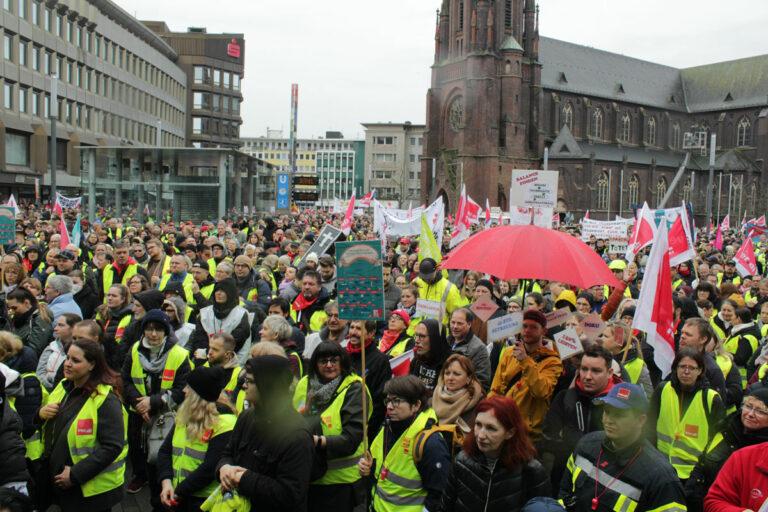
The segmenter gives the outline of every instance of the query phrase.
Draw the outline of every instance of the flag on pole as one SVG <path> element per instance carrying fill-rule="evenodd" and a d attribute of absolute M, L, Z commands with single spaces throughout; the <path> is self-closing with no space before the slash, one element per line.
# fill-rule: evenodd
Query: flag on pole
<path fill-rule="evenodd" d="M 414 356 L 414 350 L 412 349 L 398 356 L 393 358 L 389 361 L 391 370 L 394 377 L 409 375 L 411 361 L 413 360 Z"/>
<path fill-rule="evenodd" d="M 730 228 L 730 220 L 729 215 L 725 215 L 727 216 L 722 220 L 721 225 L 723 231 L 728 231 Z"/>
<path fill-rule="evenodd" d="M 653 242 L 654 236 L 656 231 L 655 226 L 655 221 L 652 213 L 646 201 L 642 207 L 635 222 L 633 231 L 630 237 L 625 258 L 628 262 L 632 262 L 639 251 Z"/>
<path fill-rule="evenodd" d="M 741 222 L 741 230 L 744 230 L 746 226 L 747 220 L 747 216 L 746 218 L 747 212 L 746 208 Z"/>
<path fill-rule="evenodd" d="M 370 207 L 375 196 L 376 189 L 372 189 L 369 193 L 365 194 L 359 201 L 362 206 L 366 207 Z"/>
<path fill-rule="evenodd" d="M 743 277 L 757 275 L 758 271 L 756 263 L 754 248 L 751 238 L 747 237 L 734 257 L 738 273 Z"/>
<path fill-rule="evenodd" d="M 69 234 L 67 229 L 65 220 L 62 216 L 59 222 L 60 245 L 60 249 L 63 250 L 71 243 Z"/>
<path fill-rule="evenodd" d="M 80 248 L 81 237 L 82 239 L 81 216 L 79 212 L 77 215 L 76 222 L 72 230 L 72 244 Z"/>
<path fill-rule="evenodd" d="M 13 194 L 11 194 L 10 197 L 5 206 L 6 206 L 10 207 L 14 209 L 14 216 L 18 215 L 19 213 L 19 208 L 17 203 Z"/>
<path fill-rule="evenodd" d="M 584 215 L 583 219 L 589 219 L 589 210 L 587 210 Z"/>
<path fill-rule="evenodd" d="M 687 224 L 687 219 L 685 214 L 678 215 L 670 229 L 668 234 L 669 248 L 670 264 L 675 266 L 686 261 L 692 260 L 696 255 L 695 251 Z"/>
<path fill-rule="evenodd" d="M 58 214 L 59 218 L 63 218 L 63 209 L 59 201 L 59 194 L 57 193 L 54 204 L 52 209 L 53 213 L 54 214 Z"/>
<path fill-rule="evenodd" d="M 645 332 L 647 336 L 647 342 L 654 348 L 654 361 L 662 373 L 662 377 L 666 377 L 671 371 L 671 364 L 675 356 L 674 335 L 674 313 L 672 297 L 672 285 L 671 281 L 668 236 L 666 222 L 661 222 L 654 238 L 636 308 L 636 314 L 632 324 L 632 328 Z"/>
<path fill-rule="evenodd" d="M 342 233 L 346 236 L 348 236 L 351 230 L 352 225 L 352 221 L 355 203 L 355 192 L 354 190 L 352 196 L 348 204 L 345 216 L 341 226 Z"/>
<path fill-rule="evenodd" d="M 766 227 L 766 219 L 765 214 L 754 220 L 755 225 L 762 227 Z"/>
<path fill-rule="evenodd" d="M 492 223 L 491 216 L 491 212 L 488 198 L 486 198 L 485 213 L 485 227 L 486 229 L 490 227 L 491 227 Z"/>
<path fill-rule="evenodd" d="M 722 251 L 723 245 L 722 227 L 722 223 L 720 224 L 719 224 L 716 232 L 716 236 L 714 244 L 714 246 L 718 251 Z"/>
<path fill-rule="evenodd" d="M 426 216 L 423 212 L 421 215 L 421 229 L 419 239 L 418 261 L 420 262 L 425 258 L 431 258 L 435 260 L 435 262 L 440 263 L 442 258 L 440 248 L 437 243 L 431 228 L 430 227 Z"/>

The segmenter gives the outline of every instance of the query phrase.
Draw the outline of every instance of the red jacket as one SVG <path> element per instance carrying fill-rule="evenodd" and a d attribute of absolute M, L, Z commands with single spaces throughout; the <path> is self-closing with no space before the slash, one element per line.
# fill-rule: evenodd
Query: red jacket
<path fill-rule="evenodd" d="M 733 453 L 723 466 L 705 498 L 704 507 L 705 512 L 740 512 L 747 510 L 758 511 L 763 504 L 768 498 L 768 443 L 762 443 L 741 449 Z"/>

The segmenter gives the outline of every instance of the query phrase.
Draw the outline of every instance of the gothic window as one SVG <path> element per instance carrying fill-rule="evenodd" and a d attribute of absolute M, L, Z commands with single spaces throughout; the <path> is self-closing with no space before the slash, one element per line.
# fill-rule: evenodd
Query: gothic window
<path fill-rule="evenodd" d="M 649 117 L 647 124 L 647 135 L 646 140 L 647 144 L 652 145 L 656 145 L 656 121 L 654 117 Z"/>
<path fill-rule="evenodd" d="M 751 124 L 749 120 L 744 116 L 739 122 L 737 126 L 737 147 L 749 146 L 751 143 Z"/>
<path fill-rule="evenodd" d="M 458 31 L 462 31 L 464 27 L 464 0 L 459 0 L 458 17 Z"/>
<path fill-rule="evenodd" d="M 672 139 L 671 143 L 672 149 L 681 149 L 681 129 L 679 123 L 675 123 L 672 130 Z"/>
<path fill-rule="evenodd" d="M 451 103 L 449 108 L 448 117 L 449 125 L 453 131 L 458 132 L 464 128 L 465 116 L 464 106 L 462 97 L 456 97 Z"/>
<path fill-rule="evenodd" d="M 661 201 L 666 194 L 667 190 L 667 182 L 666 178 L 662 176 L 658 181 L 656 187 L 657 199 L 656 197 L 657 204 Z"/>
<path fill-rule="evenodd" d="M 505 28 L 509 29 L 512 28 L 513 13 L 512 8 L 512 0 L 505 0 L 505 12 L 504 16 L 505 24 Z"/>
<path fill-rule="evenodd" d="M 757 199 L 757 185 L 755 180 L 753 180 L 749 187 L 748 198 L 748 206 L 751 215 L 756 215 Z"/>
<path fill-rule="evenodd" d="M 602 139 L 603 131 L 603 114 L 601 109 L 597 108 L 593 113 L 590 119 L 590 136 L 596 139 Z"/>
<path fill-rule="evenodd" d="M 631 175 L 628 186 L 628 202 L 629 206 L 638 204 L 639 190 L 639 180 L 637 175 Z"/>
<path fill-rule="evenodd" d="M 689 176 L 683 186 L 682 193 L 682 198 L 685 203 L 689 203 L 691 200 L 691 179 Z"/>
<path fill-rule="evenodd" d="M 625 113 L 622 118 L 622 122 L 621 131 L 620 141 L 625 142 L 629 142 L 631 137 L 631 118 L 629 113 Z"/>
<path fill-rule="evenodd" d="M 729 200 L 730 198 L 729 212 L 740 212 L 742 207 L 743 180 L 743 176 L 739 175 L 733 175 L 730 183 Z"/>
<path fill-rule="evenodd" d="M 573 108 L 571 103 L 567 103 L 563 109 L 563 120 L 562 124 L 567 125 L 570 131 L 573 132 Z"/>
<path fill-rule="evenodd" d="M 597 195 L 596 210 L 608 210 L 608 199 L 609 181 L 609 177 L 607 172 L 603 172 L 600 176 L 597 182 Z"/>

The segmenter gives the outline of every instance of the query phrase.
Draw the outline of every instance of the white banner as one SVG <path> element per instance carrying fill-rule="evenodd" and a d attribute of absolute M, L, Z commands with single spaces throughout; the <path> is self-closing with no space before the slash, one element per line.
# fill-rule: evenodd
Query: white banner
<path fill-rule="evenodd" d="M 623 242 L 625 245 L 629 238 L 628 227 L 633 221 L 628 222 L 624 219 L 612 221 L 603 221 L 588 219 L 582 219 L 581 236 L 582 241 L 589 241 L 590 237 L 594 236 L 598 239 L 606 239 L 610 242 Z"/>
<path fill-rule="evenodd" d="M 425 213 L 428 225 L 435 235 L 438 245 L 442 245 L 445 218 L 444 205 L 440 196 L 425 210 L 420 208 L 414 208 L 412 218 L 408 219 L 399 218 L 404 210 L 396 210 L 393 214 L 391 209 L 386 208 L 376 200 L 373 201 L 374 211 L 374 231 L 381 236 L 397 238 L 404 236 L 418 236 L 421 231 L 421 212 Z"/>
<path fill-rule="evenodd" d="M 557 203 L 558 187 L 558 171 L 530 170 L 512 170 L 512 176 L 510 200 L 510 204 L 529 207 L 554 209 Z"/>
<path fill-rule="evenodd" d="M 77 197 L 73 198 L 66 197 L 57 192 L 57 200 L 62 209 L 76 209 L 81 207 L 82 196 Z"/>

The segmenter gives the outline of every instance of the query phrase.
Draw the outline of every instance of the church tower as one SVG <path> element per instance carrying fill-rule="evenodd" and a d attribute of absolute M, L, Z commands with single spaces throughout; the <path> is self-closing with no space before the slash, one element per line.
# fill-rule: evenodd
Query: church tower
<path fill-rule="evenodd" d="M 466 184 L 468 192 L 477 202 L 484 202 L 486 196 L 492 205 L 506 209 L 512 168 L 538 168 L 541 138 L 537 127 L 540 109 L 540 67 L 538 63 L 538 15 L 535 0 L 442 0 L 435 33 L 435 57 L 433 65 L 431 86 L 427 94 L 427 127 L 422 174 L 422 198 L 426 203 L 441 194 L 448 203 L 449 211 L 454 210 L 462 182 Z"/>

